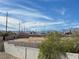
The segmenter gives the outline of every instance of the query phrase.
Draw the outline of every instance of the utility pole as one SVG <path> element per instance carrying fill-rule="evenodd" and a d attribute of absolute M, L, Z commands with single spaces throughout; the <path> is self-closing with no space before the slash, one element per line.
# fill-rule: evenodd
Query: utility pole
<path fill-rule="evenodd" d="M 5 42 L 7 34 L 8 24 L 8 11 L 6 14 L 6 23 L 5 28 L 5 32 L 3 36 L 3 39 Z"/>
<path fill-rule="evenodd" d="M 26 29 L 24 24 L 24 32 L 26 32 Z"/>
<path fill-rule="evenodd" d="M 19 32 L 20 34 L 20 30 L 21 24 L 19 20 L 19 22 Z"/>
<path fill-rule="evenodd" d="M 8 11 L 6 14 L 6 32 L 7 34 L 8 24 Z"/>

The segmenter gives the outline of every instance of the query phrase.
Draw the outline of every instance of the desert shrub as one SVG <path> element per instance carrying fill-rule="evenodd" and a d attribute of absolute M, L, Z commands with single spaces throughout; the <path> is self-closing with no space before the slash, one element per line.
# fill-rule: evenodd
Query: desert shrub
<path fill-rule="evenodd" d="M 62 56 L 66 57 L 66 53 L 64 52 L 63 45 L 62 46 L 60 42 L 61 38 L 61 34 L 57 32 L 52 32 L 54 33 L 51 33 L 47 36 L 46 41 L 43 42 L 40 46 L 40 48 L 39 59 L 61 59 L 61 55 L 64 55 Z"/>
<path fill-rule="evenodd" d="M 74 35 L 70 37 L 62 37 L 61 42 L 61 43 L 63 46 L 65 52 L 78 53 L 79 53 L 79 38 L 76 34 L 72 34 Z"/>
<path fill-rule="evenodd" d="M 62 56 L 67 57 L 66 52 L 75 53 L 79 53 L 79 37 L 76 36 L 79 36 L 75 34 L 74 36 L 69 37 L 65 37 L 63 38 L 61 34 L 57 32 L 52 32 L 54 33 L 50 33 L 47 37 L 46 35 L 46 40 L 40 44 L 40 48 L 39 59 L 61 59 L 61 55 L 64 55 Z"/>

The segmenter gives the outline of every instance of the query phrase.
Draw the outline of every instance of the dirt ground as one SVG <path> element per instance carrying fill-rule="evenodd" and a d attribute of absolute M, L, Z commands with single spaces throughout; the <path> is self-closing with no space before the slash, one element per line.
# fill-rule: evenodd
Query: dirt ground
<path fill-rule="evenodd" d="M 20 42 L 31 43 L 39 43 L 45 40 L 45 38 L 43 37 L 32 37 L 28 38 L 23 38 L 16 40 L 13 41 Z"/>
<path fill-rule="evenodd" d="M 20 59 L 15 57 L 14 57 L 6 53 L 2 52 L 0 52 L 0 59 Z"/>

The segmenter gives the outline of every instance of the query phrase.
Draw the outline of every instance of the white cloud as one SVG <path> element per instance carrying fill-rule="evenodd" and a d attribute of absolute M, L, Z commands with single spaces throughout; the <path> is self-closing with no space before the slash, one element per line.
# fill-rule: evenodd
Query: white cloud
<path fill-rule="evenodd" d="M 52 10 L 62 15 L 65 15 L 66 11 L 66 9 L 65 8 L 62 8 L 58 9 L 54 9 Z"/>
<path fill-rule="evenodd" d="M 17 15 L 21 15 L 34 18 L 41 18 L 46 19 L 50 21 L 53 21 L 53 18 L 49 17 L 45 15 L 44 15 L 38 11 L 37 10 L 35 11 L 36 10 L 32 9 L 36 12 L 27 11 L 30 10 L 32 10 L 31 8 L 27 8 L 29 9 L 27 10 L 18 9 L 14 9 L 6 8 L 4 10 L 3 6 L 0 10 L 0 12 L 5 13 L 7 12 L 5 11 L 9 11 L 9 13 Z"/>
<path fill-rule="evenodd" d="M 43 19 L 51 20 L 52 22 L 53 18 L 50 17 L 46 15 L 45 15 L 36 9 L 33 8 L 29 8 L 30 7 L 24 6 L 25 5 L 19 4 L 19 3 L 15 3 L 15 4 L 11 2 L 10 0 L 3 0 L 4 2 L 1 2 L 3 3 L 10 6 L 9 7 L 8 6 L 2 6 L 2 7 L 0 7 L 0 12 L 5 13 L 8 12 L 12 14 L 16 14 L 16 15 L 22 15 L 27 17 L 32 17 L 32 18 L 43 18 Z M 25 0 L 21 0 L 22 1 L 29 4 L 32 4 L 33 2 L 30 1 L 27 1 L 27 2 Z M 14 8 L 14 7 L 17 7 L 17 8 Z M 37 5 L 34 5 L 37 6 Z M 11 3 L 10 2 L 11 2 Z M 13 7 L 13 8 L 12 8 Z M 19 8 L 19 9 L 18 9 Z"/>
<path fill-rule="evenodd" d="M 8 27 L 8 31 L 17 31 L 17 29 L 9 28 Z M 7 29 L 3 27 L 0 27 L 1 32 L 2 31 L 5 31 Z"/>
<path fill-rule="evenodd" d="M 64 1 L 66 0 L 41 0 L 39 1 L 50 2 L 55 2 Z"/>
<path fill-rule="evenodd" d="M 5 2 L 9 0 L 7 0 L 0 0 L 0 2 Z"/>
<path fill-rule="evenodd" d="M 27 27 L 25 28 L 37 27 L 43 26 L 56 25 L 63 24 L 65 22 L 25 22 L 25 23 L 24 22 L 22 26 L 26 25 L 25 26 Z"/>
<path fill-rule="evenodd" d="M 8 27 L 17 28 L 18 28 L 19 24 L 18 26 L 19 23 L 19 20 L 17 19 L 15 19 L 8 17 Z M 6 24 L 6 17 L 0 16 L 0 24 L 5 26 Z"/>
<path fill-rule="evenodd" d="M 49 20 L 54 20 L 52 18 L 42 14 L 39 12 L 32 12 L 21 10 L 17 10 L 13 11 L 10 11 L 8 12 L 20 15 L 23 15 L 29 17 L 39 18 L 43 18 Z"/>
<path fill-rule="evenodd" d="M 74 28 L 79 28 L 79 25 L 75 26 L 71 26 Z"/>
<path fill-rule="evenodd" d="M 60 21 L 60 22 L 55 21 L 57 22 L 38 22 L 30 21 L 22 23 L 22 20 L 21 23 L 21 29 L 23 29 L 24 25 L 26 29 L 27 28 L 31 30 L 30 28 L 35 27 L 47 26 L 52 25 L 52 26 L 57 25 L 59 25 L 65 23 Z M 19 20 L 17 19 L 12 18 L 8 17 L 8 27 L 11 27 L 7 29 L 10 30 L 16 30 L 17 29 L 18 31 L 19 25 Z M 5 26 L 6 24 L 6 17 L 0 16 L 0 24 Z M 0 30 L 4 29 L 6 28 L 0 28 Z M 16 29 L 13 29 L 14 28 Z"/>
<path fill-rule="evenodd" d="M 54 19 L 46 15 L 45 15 L 36 9 L 30 8 L 29 8 L 26 6 L 25 6 L 18 4 L 13 5 L 13 4 L 6 2 L 8 3 L 4 2 L 3 3 L 14 6 L 16 5 L 16 6 L 21 8 L 19 9 L 18 9 L 7 7 L 3 7 L 3 5 L 0 9 L 1 14 L 2 13 L 6 13 L 8 10 L 10 14 L 14 14 L 18 16 L 19 17 L 21 17 L 17 15 L 20 15 L 26 17 L 34 18 L 34 19 L 37 18 L 41 18 L 46 19 L 50 21 L 53 21 L 51 22 L 37 22 L 29 21 L 24 23 L 21 23 L 21 25 L 22 29 L 25 25 L 26 28 L 36 27 L 43 26 L 56 25 L 63 24 L 64 22 L 59 21 L 61 22 L 53 22 Z M 19 20 L 14 18 L 9 17 L 8 20 L 8 27 L 10 27 L 14 28 L 18 29 L 18 28 L 19 24 L 18 26 Z M 5 25 L 5 20 L 6 18 L 2 16 L 0 16 L 0 24 Z M 62 14 L 63 16 L 65 14 L 65 10 L 63 8 L 63 11 L 59 10 L 58 12 Z M 13 30 L 10 28 L 9 28 L 9 30 Z M 28 20 L 30 19 L 27 18 L 27 19 Z M 22 20 L 20 21 L 22 22 Z M 26 20 L 26 19 L 25 19 L 25 20 Z"/>

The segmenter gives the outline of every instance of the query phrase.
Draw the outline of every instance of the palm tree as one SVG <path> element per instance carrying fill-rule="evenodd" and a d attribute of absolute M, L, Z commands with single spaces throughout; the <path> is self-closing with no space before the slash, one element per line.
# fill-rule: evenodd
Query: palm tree
<path fill-rule="evenodd" d="M 40 48 L 39 59 L 60 59 L 64 56 L 65 57 L 67 57 L 66 53 L 64 51 L 63 47 L 60 42 L 61 38 L 61 34 L 57 32 L 52 32 L 54 33 L 51 33 L 47 36 L 46 41 L 42 42 L 40 46 Z"/>

